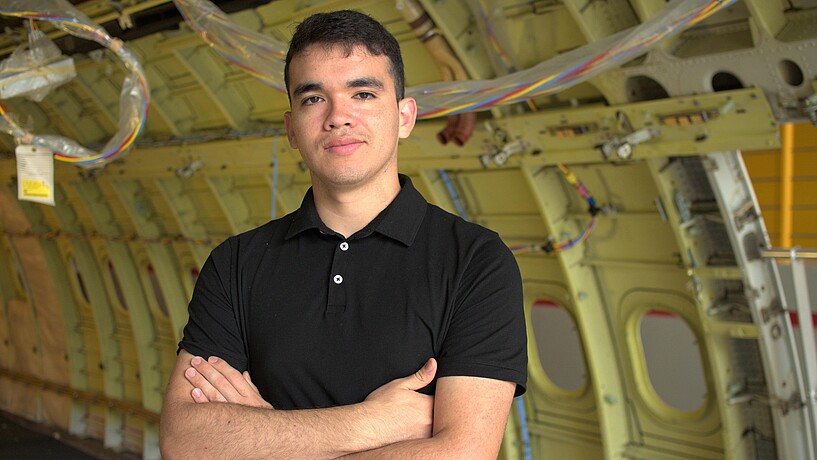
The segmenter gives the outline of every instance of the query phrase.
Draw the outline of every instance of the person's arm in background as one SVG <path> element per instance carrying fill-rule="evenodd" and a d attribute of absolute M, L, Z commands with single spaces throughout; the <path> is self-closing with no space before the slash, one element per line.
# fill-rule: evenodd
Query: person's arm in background
<path fill-rule="evenodd" d="M 249 379 L 222 360 L 205 361 L 181 350 L 167 388 L 160 424 L 160 444 L 163 458 L 171 460 L 178 458 L 334 458 L 347 454 L 376 448 L 404 440 L 428 437 L 431 432 L 433 398 L 414 391 L 425 386 L 433 380 L 437 364 L 433 359 L 414 375 L 393 381 L 377 389 L 362 403 L 325 409 L 282 411 L 274 409 L 262 399 Z"/>

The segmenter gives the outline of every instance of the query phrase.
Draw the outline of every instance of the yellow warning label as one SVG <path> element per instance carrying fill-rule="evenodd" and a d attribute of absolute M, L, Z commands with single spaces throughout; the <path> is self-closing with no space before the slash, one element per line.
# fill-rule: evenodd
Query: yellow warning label
<path fill-rule="evenodd" d="M 22 179 L 22 193 L 24 197 L 33 197 L 46 198 L 51 196 L 51 192 L 50 188 L 46 185 L 44 181 L 40 180 Z"/>

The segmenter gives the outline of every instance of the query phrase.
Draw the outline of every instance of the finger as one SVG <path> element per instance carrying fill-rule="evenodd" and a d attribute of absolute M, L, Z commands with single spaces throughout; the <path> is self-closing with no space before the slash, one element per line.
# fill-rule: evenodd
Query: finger
<path fill-rule="evenodd" d="M 251 379 L 248 371 L 244 371 L 243 374 L 242 374 L 246 382 L 250 385 L 253 390 L 260 393 L 258 389 Z"/>
<path fill-rule="evenodd" d="M 433 381 L 437 368 L 437 363 L 434 358 L 430 358 L 423 367 L 412 375 L 404 379 L 404 387 L 413 390 L 418 390 L 426 386 Z"/>
<path fill-rule="evenodd" d="M 196 369 L 191 367 L 185 370 L 184 375 L 187 380 L 195 387 L 194 392 L 197 388 L 203 395 L 203 400 L 198 400 L 194 395 L 194 400 L 197 402 L 210 402 L 215 401 L 222 402 L 226 402 L 226 400 L 222 394 Z"/>
<path fill-rule="evenodd" d="M 232 402 L 241 396 L 228 378 L 218 369 L 213 365 L 219 361 L 212 362 L 212 359 L 207 361 L 199 357 L 195 357 L 191 360 L 191 364 L 206 382 L 193 385 L 202 389 L 211 401 L 215 400 Z"/>
<path fill-rule="evenodd" d="M 237 400 L 229 398 L 234 395 L 246 397 L 258 392 L 252 383 L 241 373 L 224 360 L 212 355 L 207 361 L 226 379 L 231 388 L 223 389 L 216 385 L 217 388 L 221 389 L 223 394 L 231 402 L 238 402 Z"/>
<path fill-rule="evenodd" d="M 205 403 L 210 402 L 204 394 L 201 389 L 197 388 L 195 388 L 191 391 L 191 395 L 193 399 L 196 403 Z"/>

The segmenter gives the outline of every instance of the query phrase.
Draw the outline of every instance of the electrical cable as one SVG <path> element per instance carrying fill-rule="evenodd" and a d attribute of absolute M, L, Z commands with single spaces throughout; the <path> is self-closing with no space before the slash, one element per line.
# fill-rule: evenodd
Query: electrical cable
<path fill-rule="evenodd" d="M 284 62 L 288 48 L 287 44 L 268 36 L 243 27 L 231 21 L 225 13 L 208 0 L 172 0 L 190 28 L 195 32 L 219 54 L 233 64 L 265 83 L 282 92 L 286 92 L 284 81 Z"/>
<path fill-rule="evenodd" d="M 419 119 L 440 117 L 487 109 L 500 105 L 510 104 L 557 92 L 584 81 L 604 71 L 620 65 L 644 53 L 661 42 L 733 4 L 737 0 L 677 0 L 670 3 L 660 12 L 640 25 L 563 54 L 528 69 L 490 80 L 451 81 L 425 84 L 406 89 L 406 94 L 417 99 Z M 286 53 L 286 45 L 275 39 L 236 25 L 220 10 L 208 0 L 173 0 L 190 26 L 222 56 L 257 78 L 283 92 L 283 59 Z M 491 28 L 487 15 L 482 21 Z M 489 41 L 496 39 L 488 36 Z"/>
<path fill-rule="evenodd" d="M 452 200 L 459 216 L 465 220 L 469 220 L 466 212 L 463 206 L 451 180 L 446 170 L 442 168 L 438 170 L 440 177 L 441 177 Z"/>
<path fill-rule="evenodd" d="M 663 11 L 640 25 L 597 42 L 564 54 L 526 70 L 492 80 L 436 83 L 407 88 L 407 94 L 416 98 L 419 106 L 418 118 L 429 118 L 487 109 L 497 105 L 528 101 L 533 97 L 560 91 L 645 52 L 665 39 L 731 5 L 736 0 L 679 0 L 669 4 Z M 127 150 L 143 129 L 148 109 L 148 86 L 139 62 L 116 40 L 78 11 L 55 10 L 51 2 L 25 0 L 10 0 L 0 9 L 0 13 L 32 20 L 47 20 L 66 32 L 97 42 L 117 53 L 131 73 L 123 85 L 122 100 L 136 105 L 131 116 L 124 116 L 131 111 L 123 111 L 120 118 L 120 131 L 105 147 L 102 153 L 92 152 L 60 136 L 36 136 L 25 131 L 10 115 L 4 106 L 0 103 L 0 118 L 13 136 L 57 152 L 55 158 L 87 167 L 98 166 Z M 277 40 L 234 24 L 220 9 L 207 0 L 174 0 L 186 21 L 214 50 L 232 63 L 277 89 L 284 92 L 283 61 L 287 46 Z"/>
<path fill-rule="evenodd" d="M 28 132 L 17 123 L 4 105 L 0 103 L 1 127 L 22 142 L 46 148 L 54 152 L 55 159 L 85 167 L 95 167 L 103 165 L 120 154 L 124 154 L 132 145 L 143 129 L 146 121 L 149 103 L 149 87 L 141 65 L 134 55 L 124 47 L 122 41 L 112 37 L 100 26 L 67 2 L 49 2 L 41 0 L 10 0 L 3 3 L 0 14 L 26 19 L 30 21 L 39 20 L 51 22 L 55 27 L 75 36 L 94 41 L 114 52 L 122 61 L 129 73 L 125 78 L 120 96 L 120 118 L 118 124 L 119 130 L 102 149 L 102 153 L 92 151 L 69 139 L 59 136 L 37 135 Z"/>
<path fill-rule="evenodd" d="M 527 420 L 526 411 L 523 398 L 525 396 L 520 396 L 515 398 L 518 413 L 520 421 L 520 428 L 524 448 L 523 457 L 524 460 L 531 460 L 532 456 L 532 452 L 530 444 L 530 434 L 527 427 Z"/>
<path fill-rule="evenodd" d="M 430 118 L 477 110 L 485 110 L 498 105 L 510 104 L 534 97 L 558 92 L 641 55 L 662 41 L 716 13 L 732 4 L 736 0 L 679 0 L 668 5 L 662 11 L 640 25 L 605 38 L 599 41 L 560 55 L 531 68 L 491 80 L 461 82 L 457 85 L 446 83 L 433 83 L 412 87 L 408 92 L 418 101 L 418 118 Z"/>
<path fill-rule="evenodd" d="M 488 49 L 493 52 L 490 56 L 495 71 L 497 75 L 505 75 L 512 72 L 515 72 L 517 68 L 516 61 L 507 50 L 510 48 L 506 31 L 502 19 L 502 6 L 499 0 L 469 0 L 468 4 L 474 15 Z M 492 21 L 492 16 L 499 21 Z M 493 13 L 489 13 L 490 9 Z"/>
<path fill-rule="evenodd" d="M 588 212 L 591 216 L 589 221 L 581 232 L 575 237 L 561 243 L 554 243 L 550 236 L 545 244 L 533 244 L 510 247 L 511 251 L 516 255 L 522 255 L 540 252 L 551 253 L 558 253 L 569 249 L 587 240 L 590 236 L 596 225 L 596 216 L 602 210 L 598 207 L 595 199 L 586 187 L 565 164 L 560 163 L 559 167 L 568 183 L 573 186 L 576 191 L 585 201 L 588 205 Z"/>

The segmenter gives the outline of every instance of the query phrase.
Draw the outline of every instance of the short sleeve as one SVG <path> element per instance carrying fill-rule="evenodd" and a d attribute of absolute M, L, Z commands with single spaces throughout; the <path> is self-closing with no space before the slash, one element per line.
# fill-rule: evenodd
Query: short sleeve
<path fill-rule="evenodd" d="M 233 367 L 241 371 L 247 369 L 247 359 L 243 342 L 239 319 L 236 288 L 235 240 L 229 239 L 212 251 L 203 266 L 195 286 L 192 298 L 188 306 L 189 320 L 183 331 L 183 336 L 178 349 L 184 349 L 191 354 L 204 357 L 217 356 L 225 360 Z"/>
<path fill-rule="evenodd" d="M 509 381 L 517 384 L 515 396 L 525 393 L 527 377 L 527 345 L 521 277 L 515 258 L 507 247 L 495 233 L 490 233 L 491 237 L 483 239 L 470 250 L 467 264 L 457 287 L 452 317 L 438 358 L 439 366 L 438 377 L 460 375 L 483 377 Z"/>

